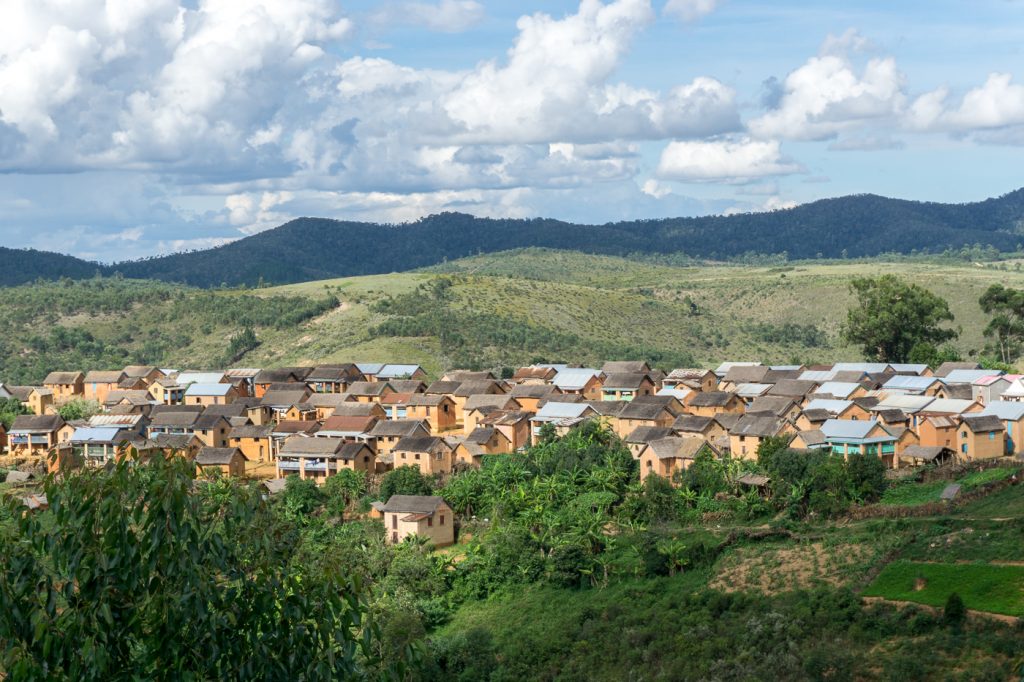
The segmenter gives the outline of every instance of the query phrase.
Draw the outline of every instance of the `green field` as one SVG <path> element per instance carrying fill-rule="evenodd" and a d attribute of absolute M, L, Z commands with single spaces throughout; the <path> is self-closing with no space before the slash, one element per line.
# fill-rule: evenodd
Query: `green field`
<path fill-rule="evenodd" d="M 171 366 L 212 367 L 222 361 L 231 338 L 243 328 L 240 315 L 226 315 L 224 310 L 258 308 L 252 298 L 301 300 L 337 296 L 342 305 L 297 324 L 281 326 L 262 321 L 253 325 L 261 344 L 231 364 L 257 366 L 346 361 L 400 361 L 421 363 L 433 376 L 457 364 L 496 368 L 539 360 L 596 363 L 605 359 L 646 358 L 661 366 L 690 363 L 713 367 L 725 359 L 812 363 L 861 359 L 859 350 L 843 342 L 840 331 L 852 298 L 847 287 L 852 277 L 893 273 L 923 285 L 947 299 L 962 333 L 955 345 L 964 355 L 985 345 L 981 332 L 987 321 L 976 301 L 993 282 L 1024 288 L 1024 274 L 1011 267 L 997 269 L 993 264 L 959 265 L 903 261 L 798 263 L 782 266 L 700 265 L 664 265 L 621 258 L 534 249 L 460 259 L 423 271 L 338 279 L 251 290 L 208 290 L 116 279 L 16 286 L 0 304 L 0 316 L 8 321 L 6 355 L 19 361 L 0 361 L 0 379 L 12 383 L 37 382 L 46 371 L 77 357 L 31 341 L 55 328 L 86 330 L 104 349 L 76 342 L 84 366 L 114 366 L 122 360 Z M 414 295 L 419 286 L 443 275 L 452 283 L 447 299 L 433 307 L 439 318 L 410 332 L 380 333 L 375 328 L 394 319 L 380 304 L 390 298 Z M 79 294 L 57 312 L 44 305 L 62 291 Z"/>
<path fill-rule="evenodd" d="M 943 564 L 896 561 L 886 566 L 864 594 L 897 601 L 910 601 L 936 607 L 942 607 L 950 595 L 955 592 L 959 594 L 967 608 L 1005 615 L 1024 617 L 1024 566 L 979 564 Z M 920 579 L 924 583 L 915 585 Z"/>
<path fill-rule="evenodd" d="M 915 506 L 939 501 L 941 493 L 946 487 L 955 482 L 939 480 L 925 483 L 909 482 L 894 483 L 887 488 L 881 499 L 881 504 L 896 506 Z M 956 480 L 961 486 L 961 494 L 984 485 L 1007 479 L 1019 471 L 1019 467 L 1000 467 L 973 472 Z"/>

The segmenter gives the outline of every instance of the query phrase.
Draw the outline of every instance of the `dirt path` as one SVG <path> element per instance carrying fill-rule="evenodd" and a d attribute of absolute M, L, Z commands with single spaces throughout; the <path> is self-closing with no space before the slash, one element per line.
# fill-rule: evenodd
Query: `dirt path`
<path fill-rule="evenodd" d="M 861 599 L 866 603 L 879 603 L 890 604 L 902 608 L 913 606 L 929 612 L 937 616 L 942 616 L 942 609 L 917 602 L 892 600 L 881 597 L 871 597 L 865 596 Z M 1022 622 L 1021 618 L 1007 615 L 981 611 L 971 609 L 967 609 L 968 616 L 979 619 L 995 620 L 1010 625 L 1016 625 Z"/>

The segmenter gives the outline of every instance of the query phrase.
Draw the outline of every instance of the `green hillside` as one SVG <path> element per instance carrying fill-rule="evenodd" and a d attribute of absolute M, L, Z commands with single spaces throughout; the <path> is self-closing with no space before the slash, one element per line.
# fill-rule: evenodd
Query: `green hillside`
<path fill-rule="evenodd" d="M 595 363 L 605 359 L 644 357 L 664 367 L 695 363 L 709 366 L 725 359 L 813 362 L 859 359 L 859 352 L 840 341 L 839 332 L 851 299 L 847 283 L 854 276 L 895 273 L 923 285 L 947 299 L 963 332 L 955 345 L 965 354 L 982 346 L 986 319 L 976 301 L 992 282 L 1024 288 L 1024 275 L 1008 264 L 1002 267 L 878 261 L 849 263 L 799 264 L 781 267 L 656 265 L 615 257 L 532 249 L 461 259 L 424 271 L 337 279 L 252 290 L 203 290 L 176 285 L 112 278 L 25 285 L 6 289 L 0 312 L 8 327 L 0 343 L 0 379 L 13 384 L 39 381 L 51 369 L 119 366 L 131 361 L 176 366 L 262 365 L 369 360 L 418 362 L 434 374 L 454 366 L 503 367 L 543 360 Z M 232 346 L 232 337 L 252 326 L 260 343 L 254 348 Z"/>

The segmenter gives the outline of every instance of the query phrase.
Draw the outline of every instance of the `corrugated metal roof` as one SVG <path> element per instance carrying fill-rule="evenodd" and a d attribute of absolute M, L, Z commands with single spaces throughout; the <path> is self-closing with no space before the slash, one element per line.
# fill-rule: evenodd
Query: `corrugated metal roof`
<path fill-rule="evenodd" d="M 933 397 L 925 396 L 901 395 L 891 395 L 878 403 L 875 408 L 876 410 L 887 409 L 899 409 L 909 414 L 912 414 L 922 410 L 935 400 Z"/>
<path fill-rule="evenodd" d="M 546 419 L 550 420 L 553 419 L 576 418 L 583 416 L 586 411 L 592 409 L 587 403 L 575 403 L 547 402 L 537 413 L 535 418 L 541 420 Z"/>
<path fill-rule="evenodd" d="M 807 404 L 804 408 L 805 412 L 809 410 L 824 410 L 834 415 L 838 414 L 845 410 L 855 403 L 851 401 L 834 399 L 814 399 Z"/>
<path fill-rule="evenodd" d="M 832 395 L 838 398 L 846 398 L 860 387 L 860 384 L 853 382 L 824 381 L 814 392 L 815 394 Z"/>
<path fill-rule="evenodd" d="M 942 380 L 932 377 L 897 375 L 888 379 L 883 385 L 883 389 L 892 390 L 925 391 L 937 382 L 942 382 Z"/>
<path fill-rule="evenodd" d="M 871 373 L 882 373 L 891 366 L 886 363 L 874 363 L 840 362 L 833 365 L 832 370 L 836 372 L 843 371 L 857 371 Z"/>
<path fill-rule="evenodd" d="M 976 370 L 960 369 L 955 369 L 947 374 L 945 378 L 946 383 L 953 384 L 971 384 L 977 380 L 985 377 L 1005 374 L 1005 372 L 999 371 L 980 369 Z"/>
<path fill-rule="evenodd" d="M 191 383 L 185 391 L 185 396 L 225 396 L 232 388 L 232 384 L 228 383 L 215 383 L 211 384 L 199 383 Z"/>
<path fill-rule="evenodd" d="M 994 415 L 1005 421 L 1017 421 L 1024 418 L 1024 402 L 1010 401 L 992 401 L 978 414 L 983 415 Z"/>
<path fill-rule="evenodd" d="M 422 369 L 419 364 L 385 364 L 377 373 L 378 378 L 401 378 L 411 376 Z"/>
<path fill-rule="evenodd" d="M 75 429 L 70 440 L 73 443 L 89 443 L 93 442 L 102 443 L 109 443 L 113 442 L 117 439 L 121 429 L 117 427 L 80 427 Z"/>
<path fill-rule="evenodd" d="M 174 377 L 175 381 L 180 385 L 193 384 L 212 384 L 221 383 L 225 375 L 221 372 L 183 372 Z"/>
<path fill-rule="evenodd" d="M 830 419 L 821 425 L 820 429 L 827 439 L 844 441 L 849 440 L 863 440 L 867 438 L 867 434 L 879 423 L 875 420 L 848 420 Z"/>
<path fill-rule="evenodd" d="M 589 368 L 566 368 L 559 371 L 552 381 L 553 384 L 563 390 L 578 390 L 583 388 L 591 378 L 600 374 L 600 370 Z"/>
<path fill-rule="evenodd" d="M 742 383 L 737 385 L 736 384 L 735 393 L 741 397 L 756 397 L 762 395 L 771 389 L 773 385 L 764 383 Z"/>
<path fill-rule="evenodd" d="M 964 399 L 935 399 L 926 406 L 922 411 L 928 413 L 961 414 L 975 404 L 975 401 Z"/>
<path fill-rule="evenodd" d="M 355 363 L 356 367 L 361 373 L 369 375 L 375 375 L 384 367 L 384 363 Z"/>

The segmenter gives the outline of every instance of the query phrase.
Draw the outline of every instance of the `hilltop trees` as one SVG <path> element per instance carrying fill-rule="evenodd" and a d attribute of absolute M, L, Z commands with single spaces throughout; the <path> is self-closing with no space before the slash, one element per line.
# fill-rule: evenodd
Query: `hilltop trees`
<path fill-rule="evenodd" d="M 994 315 L 984 331 L 985 337 L 993 340 L 993 345 L 986 349 L 994 354 L 1000 362 L 1009 363 L 1020 357 L 1024 343 L 1024 291 L 1009 288 L 999 284 L 994 284 L 978 299 L 983 312 Z"/>
<path fill-rule="evenodd" d="M 959 332 L 941 325 L 954 319 L 946 301 L 920 286 L 906 282 L 893 275 L 885 275 L 878 277 L 860 277 L 852 280 L 851 289 L 857 299 L 857 305 L 849 310 L 844 332 L 847 340 L 861 346 L 866 357 L 882 362 L 907 362 L 915 348 L 925 344 L 935 346 L 958 337 Z"/>

